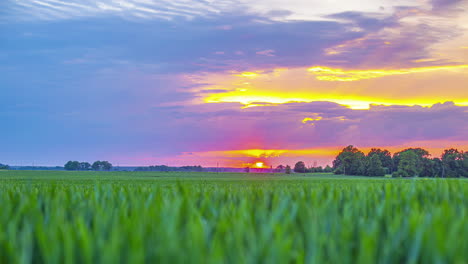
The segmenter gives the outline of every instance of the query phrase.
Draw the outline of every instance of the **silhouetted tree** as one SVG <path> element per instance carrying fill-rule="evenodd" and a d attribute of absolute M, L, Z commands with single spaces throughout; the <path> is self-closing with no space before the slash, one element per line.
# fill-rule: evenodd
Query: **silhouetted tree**
<path fill-rule="evenodd" d="M 294 172 L 299 173 L 303 173 L 307 172 L 306 167 L 304 162 L 300 161 L 296 163 L 294 167 Z"/>
<path fill-rule="evenodd" d="M 285 168 L 285 173 L 287 174 L 291 174 L 292 170 L 291 172 L 291 168 L 288 164 Z"/>
<path fill-rule="evenodd" d="M 327 173 L 333 172 L 333 168 L 331 166 L 327 165 L 324 169 L 324 172 Z"/>

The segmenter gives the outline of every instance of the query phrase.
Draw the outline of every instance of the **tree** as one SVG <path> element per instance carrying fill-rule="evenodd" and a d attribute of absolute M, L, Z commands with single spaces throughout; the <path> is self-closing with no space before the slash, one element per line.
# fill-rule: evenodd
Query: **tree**
<path fill-rule="evenodd" d="M 250 168 L 249 167 L 245 167 L 244 170 L 245 173 L 250 173 Z"/>
<path fill-rule="evenodd" d="M 422 170 L 424 159 L 428 158 L 430 155 L 428 151 L 421 148 L 409 148 L 402 151 L 395 153 L 393 159 L 393 167 L 394 167 L 393 171 L 394 171 L 398 170 L 400 159 L 401 161 L 401 154 L 405 152 L 413 152 L 417 157 L 417 163 L 416 165 L 418 170 Z"/>
<path fill-rule="evenodd" d="M 0 162 L 0 170 L 9 170 L 10 167 L 8 165 L 4 164 L 1 164 Z"/>
<path fill-rule="evenodd" d="M 274 172 L 278 172 L 279 173 L 284 172 L 285 168 L 286 167 L 282 165 L 278 165 L 274 170 Z"/>
<path fill-rule="evenodd" d="M 379 158 L 383 167 L 385 168 L 385 172 L 387 173 L 391 173 L 393 168 L 393 161 L 391 153 L 387 150 L 383 150 L 376 148 L 372 148 L 368 154 L 367 157 L 371 157 L 375 155 L 377 155 Z"/>
<path fill-rule="evenodd" d="M 377 155 L 372 155 L 368 158 L 369 160 L 367 170 L 367 175 L 370 176 L 385 176 L 385 170 L 383 166 L 379 156 Z"/>
<path fill-rule="evenodd" d="M 333 168 L 331 166 L 327 165 L 324 169 L 323 171 L 326 173 L 330 173 L 333 172 Z"/>
<path fill-rule="evenodd" d="M 111 163 L 107 161 L 102 161 L 103 170 L 110 171 L 112 168 L 113 167 Z"/>
<path fill-rule="evenodd" d="M 468 152 L 463 152 L 462 155 L 461 166 L 463 170 L 462 169 L 462 173 L 461 176 L 464 177 L 468 177 Z"/>
<path fill-rule="evenodd" d="M 351 145 L 349 145 L 342 150 L 333 162 L 333 167 L 335 170 L 335 174 L 356 175 L 363 175 L 365 171 L 365 156 L 363 152 Z"/>
<path fill-rule="evenodd" d="M 80 170 L 80 162 L 76 161 L 68 161 L 64 166 L 65 170 L 76 171 L 76 170 Z"/>
<path fill-rule="evenodd" d="M 101 161 L 95 161 L 92 165 L 92 169 L 96 171 L 101 170 Z"/>
<path fill-rule="evenodd" d="M 112 169 L 112 164 L 107 161 L 96 161 L 91 165 L 92 169 L 97 171 L 104 170 L 108 171 Z"/>
<path fill-rule="evenodd" d="M 437 173 L 436 162 L 434 159 L 424 158 L 422 161 L 421 171 L 419 176 L 422 177 L 435 177 Z"/>
<path fill-rule="evenodd" d="M 91 166 L 91 164 L 87 162 L 81 162 L 80 165 L 80 170 L 90 170 Z"/>
<path fill-rule="evenodd" d="M 441 158 L 444 172 L 444 177 L 468 177 L 468 169 L 467 158 L 468 154 L 453 148 L 444 151 Z"/>
<path fill-rule="evenodd" d="M 443 175 L 444 171 L 442 162 L 440 158 L 433 158 L 432 161 L 432 170 L 433 174 L 432 177 L 443 177 Z"/>
<path fill-rule="evenodd" d="M 406 152 L 402 152 L 399 156 L 398 170 L 392 175 L 395 177 L 413 177 L 417 176 L 421 173 L 421 169 L 418 166 L 419 158 L 417 154 L 413 151 L 404 151 Z"/>
<path fill-rule="evenodd" d="M 296 163 L 294 167 L 294 172 L 299 173 L 305 173 L 307 170 L 304 162 L 300 161 Z"/>
<path fill-rule="evenodd" d="M 318 167 L 311 168 L 312 172 L 319 173 L 325 172 L 324 171 L 324 170 L 322 166 L 318 166 Z"/>
<path fill-rule="evenodd" d="M 285 169 L 285 173 L 287 174 L 291 174 L 291 168 L 288 164 Z"/>

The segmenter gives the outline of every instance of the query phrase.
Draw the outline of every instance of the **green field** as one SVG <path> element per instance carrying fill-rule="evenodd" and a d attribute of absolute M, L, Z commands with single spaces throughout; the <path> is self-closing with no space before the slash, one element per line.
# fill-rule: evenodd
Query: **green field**
<path fill-rule="evenodd" d="M 0 171 L 0 263 L 135 263 L 154 262 L 177 263 L 418 263 L 468 263 L 468 179 L 401 179 L 334 176 L 330 174 L 309 174 L 310 176 L 255 174 L 236 174 L 129 172 L 60 172 Z"/>

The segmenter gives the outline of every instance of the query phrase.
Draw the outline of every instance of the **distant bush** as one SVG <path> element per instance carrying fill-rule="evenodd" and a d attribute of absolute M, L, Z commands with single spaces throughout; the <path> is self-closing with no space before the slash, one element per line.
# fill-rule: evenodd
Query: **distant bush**
<path fill-rule="evenodd" d="M 109 171 L 111 170 L 113 166 L 110 162 L 106 161 L 95 161 L 91 166 L 92 169 L 98 171 Z"/>
<path fill-rule="evenodd" d="M 91 168 L 91 164 L 87 162 L 69 161 L 64 165 L 64 169 L 66 170 L 75 171 L 79 171 L 77 170 L 83 171 L 90 170 Z"/>
<path fill-rule="evenodd" d="M 72 161 L 68 161 L 64 166 L 65 171 L 66 170 L 73 171 L 81 171 L 94 170 L 99 171 L 103 170 L 108 171 L 112 169 L 112 164 L 107 161 L 98 161 L 94 162 L 91 166 L 91 164 L 87 162 Z"/>

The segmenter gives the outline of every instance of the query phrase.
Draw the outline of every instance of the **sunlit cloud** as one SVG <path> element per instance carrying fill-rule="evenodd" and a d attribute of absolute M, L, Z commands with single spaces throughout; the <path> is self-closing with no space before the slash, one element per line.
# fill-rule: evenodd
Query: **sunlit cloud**
<path fill-rule="evenodd" d="M 236 74 L 233 76 L 245 77 L 250 78 L 254 78 L 258 77 L 261 73 L 262 72 L 256 73 L 258 72 L 241 72 L 243 73 Z"/>
<path fill-rule="evenodd" d="M 427 58 L 423 59 L 420 59 L 412 60 L 412 62 L 417 63 L 433 62 L 439 61 L 437 60 L 439 59 L 431 58 Z"/>
<path fill-rule="evenodd" d="M 314 121 L 318 121 L 322 120 L 322 117 L 318 116 L 316 117 L 307 117 L 302 120 L 302 123 L 306 124 L 308 123 L 312 123 L 312 125 Z"/>
<path fill-rule="evenodd" d="M 468 105 L 468 95 L 463 84 L 468 80 L 468 65 L 444 65 L 413 68 L 366 70 L 349 70 L 320 66 L 308 68 L 272 69 L 266 69 L 237 73 L 209 73 L 189 77 L 189 81 L 201 85 L 192 91 L 200 95 L 195 103 L 240 103 L 247 107 L 281 104 L 293 102 L 305 102 L 324 101 L 333 102 L 350 107 L 352 109 L 369 109 L 370 105 L 414 105 L 429 106 L 436 103 L 446 101 L 454 101 L 456 105 Z M 440 79 L 445 79 L 445 90 L 440 89 Z M 213 89 L 226 92 L 206 93 L 208 89 Z"/>
<path fill-rule="evenodd" d="M 384 70 L 386 69 L 376 70 L 345 70 L 336 68 L 332 68 L 319 66 L 312 67 L 308 69 L 308 72 L 316 76 L 317 79 L 323 81 L 342 81 L 342 82 L 363 80 L 395 75 L 402 75 L 409 74 L 430 72 L 441 71 L 454 71 L 462 69 L 468 69 L 468 65 L 449 65 L 445 66 L 435 66 L 415 68 L 401 69 L 392 69 Z"/>

